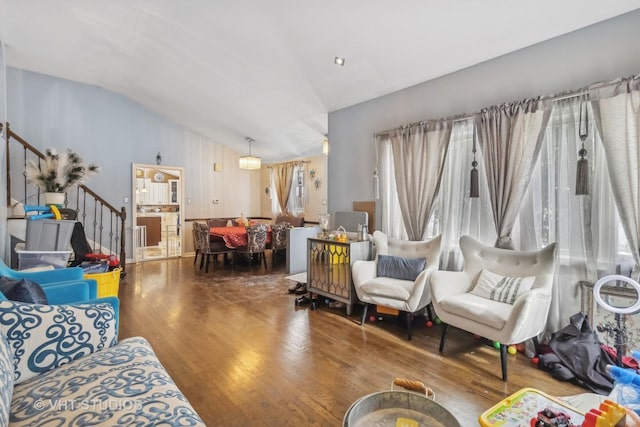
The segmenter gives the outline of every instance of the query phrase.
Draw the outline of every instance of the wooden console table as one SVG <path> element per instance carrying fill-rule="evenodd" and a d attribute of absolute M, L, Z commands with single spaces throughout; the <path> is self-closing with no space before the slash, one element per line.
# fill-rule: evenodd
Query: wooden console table
<path fill-rule="evenodd" d="M 311 292 L 345 303 L 347 311 L 347 315 L 351 315 L 353 306 L 357 300 L 351 276 L 351 267 L 356 260 L 370 260 L 371 252 L 371 241 L 354 241 L 342 242 L 313 238 L 307 238 L 307 289 Z"/>

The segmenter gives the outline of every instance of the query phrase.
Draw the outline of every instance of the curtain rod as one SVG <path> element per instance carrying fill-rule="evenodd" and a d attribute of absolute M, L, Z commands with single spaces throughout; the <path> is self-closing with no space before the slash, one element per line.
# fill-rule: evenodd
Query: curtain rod
<path fill-rule="evenodd" d="M 307 163 L 311 163 L 311 161 L 307 160 L 301 160 L 297 161 L 292 161 L 280 163 L 276 163 L 265 166 L 268 168 L 272 168 L 276 166 L 280 166 L 292 164 L 293 165 L 295 165 Z"/>
<path fill-rule="evenodd" d="M 566 92 L 560 95 L 547 97 L 553 102 L 555 102 L 567 99 L 574 98 L 582 96 L 587 93 L 586 89 L 580 89 L 575 91 Z M 414 126 L 425 122 L 428 120 L 423 120 L 423 121 L 411 123 L 406 125 L 399 126 L 395 128 L 389 129 L 375 133 L 374 132 L 374 137 L 376 137 L 390 133 L 396 130 Z M 459 122 L 471 119 L 474 117 L 475 113 L 471 114 L 465 113 L 458 116 L 454 116 L 453 123 Z M 435 119 L 435 121 L 445 120 L 447 118 L 441 118 L 439 119 Z"/>

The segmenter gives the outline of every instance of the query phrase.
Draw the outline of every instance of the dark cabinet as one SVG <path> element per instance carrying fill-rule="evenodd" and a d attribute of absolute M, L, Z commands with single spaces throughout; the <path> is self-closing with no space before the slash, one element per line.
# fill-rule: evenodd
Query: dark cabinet
<path fill-rule="evenodd" d="M 161 240 L 161 217 L 157 216 L 150 216 L 148 217 L 137 217 L 137 226 L 146 226 L 146 246 L 157 246 Z"/>

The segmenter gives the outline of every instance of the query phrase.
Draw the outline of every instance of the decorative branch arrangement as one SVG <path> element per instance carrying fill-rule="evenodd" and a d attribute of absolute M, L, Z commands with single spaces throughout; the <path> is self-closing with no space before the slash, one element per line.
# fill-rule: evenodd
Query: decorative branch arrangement
<path fill-rule="evenodd" d="M 68 149 L 64 152 L 59 154 L 53 149 L 47 149 L 45 153 L 45 158 L 38 162 L 31 160 L 30 159 L 26 167 L 25 174 L 27 180 L 45 192 L 65 193 L 72 186 L 84 183 L 88 177 L 95 175 L 100 171 L 99 165 L 91 164 L 85 165 L 78 154 Z"/>

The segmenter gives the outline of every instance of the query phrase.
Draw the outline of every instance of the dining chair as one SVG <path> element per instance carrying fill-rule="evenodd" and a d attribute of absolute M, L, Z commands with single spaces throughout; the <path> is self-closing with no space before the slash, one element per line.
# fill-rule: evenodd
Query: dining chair
<path fill-rule="evenodd" d="M 201 258 L 201 264 L 200 268 L 202 268 L 202 260 L 204 256 L 202 253 L 202 246 L 200 242 L 200 228 L 202 224 L 197 222 L 192 222 L 192 232 L 194 248 L 195 249 L 194 264 L 195 265 L 200 254 Z"/>
<path fill-rule="evenodd" d="M 251 267 L 253 263 L 254 255 L 257 255 L 258 259 L 262 258 L 266 270 L 267 267 L 265 253 L 268 230 L 268 226 L 264 224 L 257 224 L 255 225 L 246 227 L 247 235 L 247 244 L 248 245 L 236 248 L 235 253 L 248 258 Z"/>
<path fill-rule="evenodd" d="M 202 259 L 201 260 L 200 268 L 201 270 L 204 264 L 205 269 L 205 273 L 208 272 L 210 262 L 212 256 L 216 257 L 221 254 L 225 255 L 225 260 L 227 254 L 234 252 L 234 249 L 228 248 L 223 241 L 219 241 L 211 240 L 209 228 L 207 224 L 197 224 L 198 233 L 198 237 L 201 248 Z M 232 256 L 232 270 L 234 267 L 234 261 Z"/>
<path fill-rule="evenodd" d="M 275 263 L 276 256 L 279 252 L 286 251 L 288 242 L 287 235 L 287 231 L 290 227 L 290 224 L 286 222 L 280 222 L 282 223 L 275 224 L 271 226 L 271 242 L 268 246 L 268 249 L 271 249 L 272 253 L 272 268 Z"/>
<path fill-rule="evenodd" d="M 207 220 L 207 223 L 210 228 L 217 227 L 226 227 L 227 225 L 228 220 L 221 218 L 212 218 Z"/>

